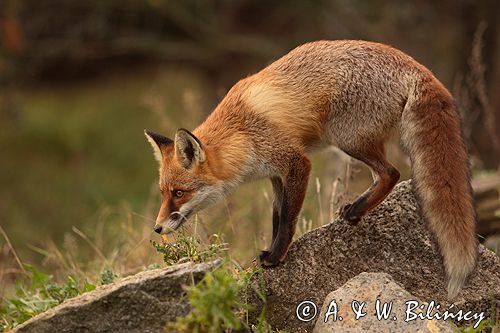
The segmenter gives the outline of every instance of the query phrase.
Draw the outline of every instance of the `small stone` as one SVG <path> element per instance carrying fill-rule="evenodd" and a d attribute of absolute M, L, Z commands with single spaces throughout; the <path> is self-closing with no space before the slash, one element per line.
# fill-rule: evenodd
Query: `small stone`
<path fill-rule="evenodd" d="M 352 333 L 391 332 L 452 333 L 456 330 L 456 326 L 446 321 L 416 319 L 405 322 L 407 306 L 404 300 L 409 300 L 423 304 L 394 281 L 391 276 L 385 273 L 362 273 L 351 279 L 341 287 L 327 296 L 324 301 L 315 326 L 313 333 L 331 333 L 335 332 Z M 362 310 L 367 314 L 357 319 L 351 305 L 354 299 L 364 303 Z M 384 318 L 382 310 L 385 305 L 387 310 L 391 306 L 390 314 Z M 379 300 L 379 312 L 376 311 L 376 300 Z M 336 317 L 334 311 L 336 306 L 338 311 Z M 344 320 L 337 320 L 340 316 Z"/>

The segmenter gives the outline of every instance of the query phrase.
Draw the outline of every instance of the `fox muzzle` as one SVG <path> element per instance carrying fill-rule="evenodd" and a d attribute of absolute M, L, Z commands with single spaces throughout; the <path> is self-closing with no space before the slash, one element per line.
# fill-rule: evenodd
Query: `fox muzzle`
<path fill-rule="evenodd" d="M 177 214 L 172 213 L 170 218 L 169 218 L 165 220 L 161 223 L 156 222 L 155 226 L 154 227 L 154 231 L 159 234 L 169 234 L 175 231 L 186 222 L 190 215 L 191 215 L 191 211 L 189 211 L 187 215 L 187 216 L 182 215 L 176 212 Z"/>

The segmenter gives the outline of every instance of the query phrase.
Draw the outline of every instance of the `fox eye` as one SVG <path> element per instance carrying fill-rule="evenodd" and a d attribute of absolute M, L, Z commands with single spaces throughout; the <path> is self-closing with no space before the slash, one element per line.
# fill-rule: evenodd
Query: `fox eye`
<path fill-rule="evenodd" d="M 175 190 L 174 192 L 174 196 L 177 198 L 181 198 L 184 194 L 184 191 L 180 190 Z"/>

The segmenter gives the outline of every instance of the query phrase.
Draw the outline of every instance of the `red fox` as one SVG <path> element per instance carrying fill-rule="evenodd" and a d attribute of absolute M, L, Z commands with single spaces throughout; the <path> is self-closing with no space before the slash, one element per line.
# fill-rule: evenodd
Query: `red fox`
<path fill-rule="evenodd" d="M 222 198 L 242 182 L 269 177 L 274 191 L 272 244 L 268 250 L 260 252 L 262 266 L 274 266 L 283 261 L 293 237 L 306 191 L 311 164 L 306 155 L 315 149 L 332 145 L 369 166 L 374 176 L 374 184 L 351 204 L 342 207 L 341 216 L 350 223 L 355 223 L 384 199 L 399 180 L 400 173 L 386 158 L 384 144 L 394 131 L 400 130 L 402 145 L 411 158 L 415 189 L 424 215 L 439 244 L 448 278 L 448 295 L 450 299 L 455 297 L 474 268 L 477 254 L 477 242 L 475 234 L 475 210 L 473 205 L 468 158 L 461 132 L 461 121 L 452 96 L 428 69 L 403 52 L 386 45 L 372 42 L 343 40 L 313 42 L 301 45 L 259 72 L 236 83 L 206 120 L 192 132 L 181 128 L 176 132 L 174 140 L 148 131 L 144 131 L 153 148 L 160 170 L 159 184 L 162 200 L 154 231 L 165 234 L 177 229 L 196 212 Z"/>

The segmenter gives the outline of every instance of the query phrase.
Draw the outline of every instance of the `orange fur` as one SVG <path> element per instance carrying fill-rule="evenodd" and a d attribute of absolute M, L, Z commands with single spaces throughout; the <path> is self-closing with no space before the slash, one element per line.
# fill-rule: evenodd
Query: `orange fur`
<path fill-rule="evenodd" d="M 259 72 L 240 81 L 232 88 L 210 116 L 192 133 L 180 130 L 173 141 L 156 135 L 157 142 L 149 138 L 157 155 L 160 150 L 160 189 L 166 193 L 157 222 L 163 232 L 162 226 L 175 229 L 191 214 L 216 201 L 243 182 L 261 178 L 271 178 L 275 195 L 273 207 L 273 241 L 269 250 L 261 252 L 261 260 L 264 265 L 275 265 L 283 260 L 291 241 L 305 194 L 310 167 L 306 154 L 316 148 L 333 145 L 367 164 L 374 174 L 374 184 L 354 202 L 343 208 L 342 216 L 354 224 L 384 199 L 399 179 L 399 172 L 386 160 L 384 144 L 394 132 L 399 132 L 412 160 L 417 193 L 425 216 L 440 246 L 449 280 L 448 289 L 450 298 L 455 297 L 474 266 L 477 247 L 474 231 L 475 215 L 471 194 L 467 156 L 460 132 L 460 120 L 451 95 L 429 70 L 401 51 L 382 44 L 360 41 L 320 41 L 301 45 Z M 185 188 L 184 200 L 173 199 L 171 194 L 178 188 Z"/>

